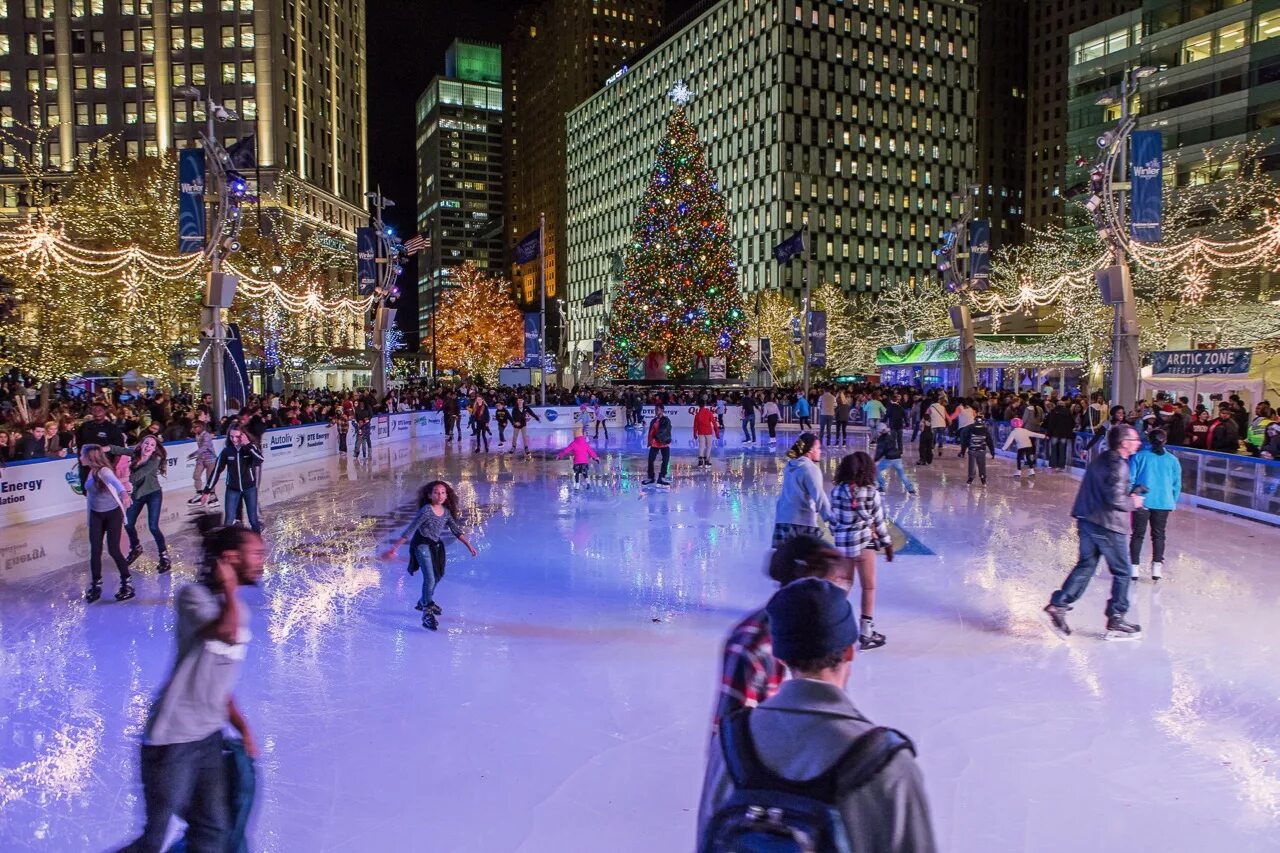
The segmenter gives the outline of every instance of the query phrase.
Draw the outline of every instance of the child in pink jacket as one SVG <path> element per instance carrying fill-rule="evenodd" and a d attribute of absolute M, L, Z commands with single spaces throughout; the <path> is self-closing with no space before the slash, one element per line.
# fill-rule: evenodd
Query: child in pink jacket
<path fill-rule="evenodd" d="M 579 477 L 586 481 L 590 460 L 599 461 L 599 456 L 590 445 L 580 425 L 575 431 L 575 436 L 571 443 L 558 453 L 557 458 L 561 458 L 572 453 L 574 480 L 574 489 L 579 488 Z"/>

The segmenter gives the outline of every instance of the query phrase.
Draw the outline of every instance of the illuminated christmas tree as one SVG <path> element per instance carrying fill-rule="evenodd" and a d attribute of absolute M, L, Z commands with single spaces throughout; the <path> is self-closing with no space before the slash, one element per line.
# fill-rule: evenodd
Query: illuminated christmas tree
<path fill-rule="evenodd" d="M 625 379 L 636 365 L 665 363 L 665 372 L 673 378 L 692 374 L 700 359 L 727 358 L 727 376 L 742 375 L 750 356 L 746 314 L 738 288 L 735 244 L 729 229 L 726 203 L 706 165 L 704 150 L 683 109 L 690 92 L 680 83 L 670 93 L 677 106 L 668 123 L 667 134 L 659 146 L 656 164 L 635 220 L 620 292 L 616 299 L 608 339 L 604 342 L 602 372 L 609 379 Z"/>

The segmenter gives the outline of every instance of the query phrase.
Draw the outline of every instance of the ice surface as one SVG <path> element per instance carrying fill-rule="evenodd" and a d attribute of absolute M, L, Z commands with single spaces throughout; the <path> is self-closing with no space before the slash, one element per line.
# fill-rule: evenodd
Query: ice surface
<path fill-rule="evenodd" d="M 677 448 L 671 492 L 641 492 L 639 441 L 614 435 L 591 491 L 571 492 L 568 466 L 541 450 L 526 458 L 462 453 L 437 441 L 375 448 L 373 464 L 334 458 L 267 473 L 263 497 L 271 555 L 263 587 L 248 592 L 255 637 L 237 696 L 264 749 L 250 846 L 257 851 L 674 851 L 691 849 L 722 635 L 739 615 L 767 599 L 771 586 L 762 573 L 781 464 L 774 453 L 717 449 L 715 474 L 694 474 L 692 450 Z M 918 745 L 942 850 L 1262 851 L 1280 849 L 1280 668 L 1276 667 L 1277 529 L 1183 509 L 1172 517 L 1165 582 L 1136 584 L 1132 615 L 1148 632 L 1138 644 L 1101 641 L 1106 583 L 1096 581 L 1071 615 L 1078 634 L 1064 642 L 1041 624 L 1039 609 L 1073 562 L 1075 539 L 1067 515 L 1076 480 L 1042 473 L 1034 483 L 1013 480 L 1008 463 L 996 463 L 986 490 L 968 489 L 951 455 L 919 470 L 923 497 L 909 500 L 893 482 L 888 500 L 895 520 L 920 545 L 880 571 L 877 622 L 889 645 L 856 658 L 850 692 L 865 715 L 909 733 Z M 138 564 L 136 600 L 117 605 L 109 562 L 104 601 L 88 607 L 78 599 L 87 577 L 84 521 L 77 515 L 0 531 L 0 850 L 99 851 L 125 843 L 142 825 L 136 744 L 145 710 L 173 655 L 172 592 L 193 575 L 194 538 L 183 529 L 187 492 L 167 493 L 164 525 L 181 557 L 171 578 L 154 575 L 154 545 Z M 406 517 L 415 487 L 437 475 L 456 483 L 481 555 L 473 560 L 455 542 L 437 598 L 445 610 L 438 634 L 425 632 L 412 608 L 419 587 L 400 562 L 379 563 L 374 551 Z"/>

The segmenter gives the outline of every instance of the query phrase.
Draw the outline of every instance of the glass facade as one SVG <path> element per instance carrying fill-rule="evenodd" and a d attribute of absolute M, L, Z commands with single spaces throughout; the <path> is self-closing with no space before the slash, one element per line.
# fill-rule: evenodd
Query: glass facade
<path fill-rule="evenodd" d="M 849 291 L 875 292 L 895 282 L 923 283 L 930 275 L 933 245 L 950 220 L 951 195 L 975 180 L 976 16 L 971 6 L 921 0 L 777 3 L 760 0 L 724 0 L 669 37 L 567 116 L 567 263 L 570 342 L 582 351 L 599 335 L 604 309 L 580 304 L 587 295 L 609 285 L 610 257 L 628 249 L 633 221 L 673 105 L 666 93 L 681 79 L 694 91 L 686 111 L 707 148 L 708 164 L 725 197 L 739 249 L 740 286 L 746 295 L 770 288 L 798 295 L 803 287 L 803 265 L 777 266 L 771 248 L 807 224 L 813 239 L 812 284 L 832 282 Z"/>

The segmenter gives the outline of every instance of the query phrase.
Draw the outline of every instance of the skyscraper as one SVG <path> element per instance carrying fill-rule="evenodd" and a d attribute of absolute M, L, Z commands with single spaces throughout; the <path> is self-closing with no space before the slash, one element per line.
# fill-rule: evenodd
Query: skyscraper
<path fill-rule="evenodd" d="M 1063 222 L 1064 206 L 1061 194 L 1067 188 L 1066 155 L 1069 47 L 1068 38 L 1072 33 L 1114 16 L 1138 8 L 1142 0 L 1029 0 L 1028 95 L 1026 153 L 1027 194 L 1025 226 L 1032 228 Z"/>
<path fill-rule="evenodd" d="M 364 0 L 0 0 L 0 122 L 58 127 L 39 154 L 49 172 L 69 171 L 75 155 L 106 135 L 116 136 L 127 155 L 153 154 L 189 143 L 205 125 L 205 95 L 236 116 L 215 125 L 226 143 L 253 133 L 264 185 L 269 187 L 283 171 L 300 180 L 289 188 L 286 207 L 349 231 L 364 219 L 367 188 L 366 93 Z M 4 183 L 3 207 L 16 208 L 19 177 Z M 17 151 L 0 152 L 4 170 L 13 170 Z M 200 90 L 201 100 L 179 93 L 187 85 Z"/>
<path fill-rule="evenodd" d="M 569 110 L 591 95 L 659 30 L 663 0 L 547 0 L 519 10 L 507 47 L 504 87 L 507 107 L 507 133 L 508 195 L 505 231 L 510 245 L 538 227 L 540 213 L 546 215 L 545 243 L 548 299 L 562 295 L 565 265 L 566 144 L 565 117 Z M 538 301 L 537 263 L 512 267 L 517 299 L 531 305 Z"/>
<path fill-rule="evenodd" d="M 502 52 L 498 45 L 458 40 L 447 49 L 445 74 L 434 78 L 418 99 L 416 115 L 417 135 L 417 229 L 431 238 L 431 246 L 420 255 L 418 327 L 420 333 L 427 327 L 433 303 L 431 288 L 453 267 L 471 261 L 477 266 L 505 275 L 502 215 L 504 206 Z"/>
<path fill-rule="evenodd" d="M 618 256 L 628 252 L 633 225 L 673 103 L 666 94 L 681 80 L 694 92 L 686 110 L 707 148 L 707 163 L 727 201 L 730 225 L 738 246 L 739 285 L 747 295 L 771 288 L 798 297 L 804 285 L 802 264 L 778 267 L 771 248 L 807 226 L 812 240 L 811 284 L 833 283 L 848 291 L 875 292 L 896 283 L 924 285 L 932 274 L 932 254 L 952 216 L 951 196 L 974 182 L 977 16 L 972 6 L 951 2 L 850 4 L 809 0 L 784 7 L 770 0 L 722 0 L 696 6 L 692 16 L 666 32 L 624 72 L 568 115 L 568 299 L 572 347 L 584 356 L 602 336 L 606 308 L 582 304 L 588 294 L 609 289 Z"/>
<path fill-rule="evenodd" d="M 1008 243 L 1019 243 L 1022 237 L 1026 186 L 1026 139 L 1028 76 L 1027 55 L 1027 0 L 974 0 L 979 9 L 978 64 L 979 101 L 976 115 L 978 144 L 976 205 L 979 216 L 990 220 L 992 251 Z"/>

